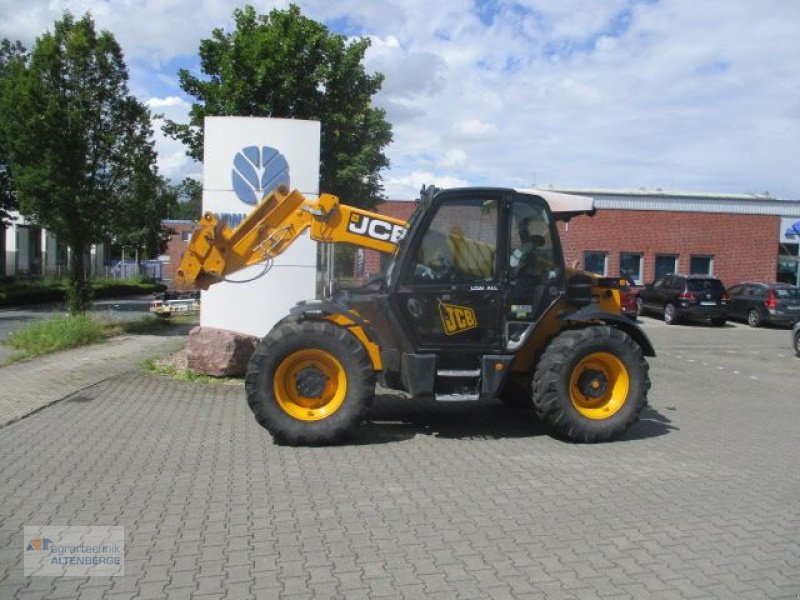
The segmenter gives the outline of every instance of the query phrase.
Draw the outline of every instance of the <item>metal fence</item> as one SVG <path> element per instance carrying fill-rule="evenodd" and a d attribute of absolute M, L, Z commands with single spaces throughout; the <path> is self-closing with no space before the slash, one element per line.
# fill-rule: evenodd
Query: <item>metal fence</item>
<path fill-rule="evenodd" d="M 163 263 L 158 260 L 142 260 L 138 261 L 132 260 L 118 261 L 112 261 L 108 277 L 115 280 L 124 279 L 132 279 L 140 277 L 157 281 L 162 279 L 163 273 Z"/>

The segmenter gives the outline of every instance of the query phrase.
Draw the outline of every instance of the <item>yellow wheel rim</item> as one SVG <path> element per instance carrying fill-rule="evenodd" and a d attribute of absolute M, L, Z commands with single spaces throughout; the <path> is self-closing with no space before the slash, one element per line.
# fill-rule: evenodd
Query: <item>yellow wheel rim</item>
<path fill-rule="evenodd" d="M 615 355 L 605 352 L 596 352 L 586 356 L 575 367 L 570 378 L 569 393 L 573 405 L 580 414 L 590 419 L 600 420 L 609 418 L 618 412 L 624 405 L 627 399 L 630 385 L 629 374 L 623 362 Z"/>
<path fill-rule="evenodd" d="M 329 353 L 318 349 L 307 349 L 297 351 L 287 356 L 280 362 L 274 377 L 273 387 L 276 400 L 281 409 L 289 415 L 299 420 L 314 421 L 325 419 L 337 411 L 343 404 L 347 389 L 346 373 L 340 362 Z"/>

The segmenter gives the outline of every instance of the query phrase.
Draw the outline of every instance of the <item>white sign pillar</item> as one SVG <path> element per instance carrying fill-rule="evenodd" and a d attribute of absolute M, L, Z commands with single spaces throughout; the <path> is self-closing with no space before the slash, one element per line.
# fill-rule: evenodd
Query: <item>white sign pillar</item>
<path fill-rule="evenodd" d="M 319 195 L 320 123 L 313 121 L 243 117 L 207 117 L 205 121 L 204 154 L 203 210 L 216 213 L 234 227 L 253 210 L 262 197 L 283 184 L 312 198 Z M 202 294 L 200 326 L 219 328 L 262 337 L 300 300 L 313 298 L 316 290 L 316 244 L 306 235 L 300 238 L 283 254 L 275 259 L 273 266 L 264 276 L 246 283 L 219 282 Z M 251 279 L 263 271 L 263 265 L 254 265 L 226 277 L 232 282 Z"/>

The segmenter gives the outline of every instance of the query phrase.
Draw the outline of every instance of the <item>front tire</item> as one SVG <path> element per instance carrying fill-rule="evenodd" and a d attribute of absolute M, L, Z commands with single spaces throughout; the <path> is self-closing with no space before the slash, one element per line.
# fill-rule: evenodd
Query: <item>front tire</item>
<path fill-rule="evenodd" d="M 323 445 L 336 443 L 344 439 L 353 428 L 364 420 L 374 398 L 375 374 L 365 348 L 354 336 L 342 328 L 325 321 L 284 321 L 276 326 L 260 343 L 251 359 L 246 378 L 246 388 L 248 403 L 257 421 L 271 433 L 276 442 L 291 445 Z"/>
<path fill-rule="evenodd" d="M 647 392 L 650 386 L 649 367 L 638 344 L 623 331 L 607 326 L 592 326 L 581 329 L 564 331 L 552 341 L 543 354 L 535 370 L 533 381 L 533 403 L 537 415 L 557 433 L 573 441 L 586 443 L 607 441 L 620 435 L 638 420 L 640 414 L 647 404 Z"/>

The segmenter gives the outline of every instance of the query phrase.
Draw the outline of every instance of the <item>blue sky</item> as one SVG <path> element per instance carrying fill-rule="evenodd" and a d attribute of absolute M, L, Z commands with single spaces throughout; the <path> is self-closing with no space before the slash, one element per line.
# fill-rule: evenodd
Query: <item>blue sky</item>
<path fill-rule="evenodd" d="M 800 60 L 800 4 L 797 0 L 702 2 L 695 0 L 438 0 L 305 0 L 297 2 L 306 15 L 321 21 L 340 34 L 368 36 L 372 41 L 366 66 L 387 76 L 376 102 L 385 108 L 394 130 L 394 143 L 386 150 L 392 165 L 383 175 L 388 197 L 413 198 L 421 184 L 531 186 L 674 189 L 696 191 L 769 194 L 781 198 L 800 199 Z M 197 47 L 214 27 L 230 27 L 232 9 L 244 3 L 215 0 L 27 0 L 0 0 L 0 36 L 18 39 L 29 45 L 67 9 L 78 15 L 90 9 L 100 27 L 113 32 L 126 52 L 133 92 L 155 112 L 183 120 L 191 102 L 178 87 L 177 69 L 198 70 Z M 179 143 L 158 135 L 159 165 L 167 176 L 201 175 L 201 166 L 187 160 Z M 258 11 L 287 6 L 286 2 L 256 2 Z"/>

